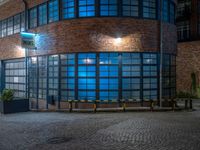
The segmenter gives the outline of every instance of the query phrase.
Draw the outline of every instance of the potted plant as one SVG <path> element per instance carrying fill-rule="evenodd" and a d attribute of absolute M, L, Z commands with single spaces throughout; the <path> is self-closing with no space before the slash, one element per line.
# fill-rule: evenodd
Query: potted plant
<path fill-rule="evenodd" d="M 22 98 L 16 99 L 14 97 L 14 91 L 10 89 L 4 89 L 1 95 L 0 102 L 0 112 L 4 114 L 13 113 L 20 112 L 24 112 L 29 111 L 29 100 L 27 99 Z"/>

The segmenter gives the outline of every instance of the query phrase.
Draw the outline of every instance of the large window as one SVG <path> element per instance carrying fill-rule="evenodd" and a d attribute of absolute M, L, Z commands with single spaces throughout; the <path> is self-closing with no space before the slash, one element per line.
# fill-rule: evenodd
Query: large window
<path fill-rule="evenodd" d="M 79 4 L 79 17 L 88 17 L 95 16 L 95 0 L 78 0 Z"/>
<path fill-rule="evenodd" d="M 27 28 L 36 28 L 34 27 L 45 25 L 45 24 L 57 21 L 61 19 L 68 19 L 78 17 L 76 18 L 91 17 L 99 17 L 97 16 L 108 17 L 116 16 L 123 17 L 135 17 L 153 19 L 157 19 L 158 14 L 159 12 L 157 7 L 159 6 L 158 0 L 99 0 L 49 0 L 49 1 L 29 9 L 28 17 L 28 21 Z M 0 37 L 4 37 L 8 35 L 12 35 L 14 33 L 18 33 L 25 30 L 25 11 L 4 20 L 0 20 L 1 24 L 0 33 Z M 162 17 L 164 21 L 175 24 L 175 3 L 171 0 L 163 0 L 163 15 Z M 178 14 L 180 13 L 184 14 L 188 14 L 188 10 L 190 9 L 190 2 L 186 1 L 188 2 L 182 4 L 182 3 L 178 5 Z"/>
<path fill-rule="evenodd" d="M 173 23 L 174 25 L 175 21 L 175 5 L 172 1 L 170 4 L 170 15 L 169 13 L 170 19 L 170 23 Z"/>
<path fill-rule="evenodd" d="M 118 15 L 118 11 L 117 0 L 100 0 L 100 15 L 103 16 L 117 16 Z"/>
<path fill-rule="evenodd" d="M 14 17 L 14 33 L 19 33 L 20 31 L 20 14 L 19 14 L 15 16 Z"/>
<path fill-rule="evenodd" d="M 38 65 L 37 57 L 31 57 L 29 60 L 29 97 L 31 98 L 35 98 L 36 100 L 37 96 L 37 93 L 38 95 L 37 90 L 38 81 L 37 78 L 38 74 L 37 67 L 38 69 L 37 63 Z"/>
<path fill-rule="evenodd" d="M 74 53 L 55 55 L 31 57 L 29 59 L 29 95 L 31 99 L 31 106 L 37 106 L 32 108 L 45 108 L 37 105 L 41 102 L 44 104 L 52 98 L 56 101 L 59 107 L 59 102 L 64 103 L 64 101 L 75 100 L 86 100 L 90 101 L 97 100 L 105 101 L 109 100 L 116 101 L 122 99 L 134 101 L 135 100 L 139 102 L 153 100 L 157 100 L 159 95 L 158 91 L 159 83 L 159 54 L 155 53 L 133 53 L 129 52 L 119 53 L 111 52 L 113 53 Z M 5 70 L 5 88 L 14 89 L 16 97 L 25 97 L 25 59 L 17 59 L 3 62 Z M 169 98 L 174 97 L 176 93 L 176 56 L 167 54 L 163 54 L 163 98 Z M 48 107 L 47 102 L 45 107 Z M 35 101 L 36 98 L 39 101 Z"/>
<path fill-rule="evenodd" d="M 143 0 L 143 17 L 146 18 L 151 18 L 155 19 L 156 17 L 156 0 Z"/>
<path fill-rule="evenodd" d="M 189 15 L 188 14 L 191 10 L 191 0 L 179 0 L 177 7 L 177 17 L 185 17 L 185 15 Z"/>
<path fill-rule="evenodd" d="M 78 99 L 81 100 L 95 100 L 96 98 L 96 54 L 90 53 L 83 53 L 78 55 Z"/>
<path fill-rule="evenodd" d="M 163 0 L 163 4 L 162 2 L 163 6 L 162 10 L 163 8 L 163 14 L 162 12 L 163 16 L 162 19 L 164 19 L 162 20 L 167 22 L 169 19 L 169 6 L 168 8 L 169 4 L 168 6 L 168 0 Z"/>
<path fill-rule="evenodd" d="M 47 4 L 46 3 L 41 5 L 40 5 L 38 9 L 39 9 L 39 19 L 38 22 L 39 20 L 39 25 L 42 25 L 47 24 Z"/>
<path fill-rule="evenodd" d="M 139 16 L 139 0 L 122 0 L 122 6 L 123 4 L 122 10 L 123 8 L 122 15 L 125 16 L 137 16 L 135 17 Z"/>
<path fill-rule="evenodd" d="M 157 54 L 148 53 L 144 53 L 143 56 L 143 96 L 144 100 L 148 100 L 151 99 L 155 100 L 157 99 L 158 79 L 157 74 L 158 76 L 157 69 Z"/>
<path fill-rule="evenodd" d="M 7 61 L 5 63 L 5 88 L 9 89 L 13 89 L 15 97 L 25 97 L 25 63 L 24 59 L 17 59 L 19 60 Z"/>
<path fill-rule="evenodd" d="M 59 81 L 58 83 L 59 77 L 59 56 L 57 55 L 51 55 L 50 57 L 49 55 L 48 66 L 48 96 L 52 97 L 53 96 L 56 101 L 58 98 L 58 90 L 59 84 L 58 86 Z"/>
<path fill-rule="evenodd" d="M 49 14 L 48 15 L 50 24 L 52 22 L 58 21 L 59 19 L 59 5 L 58 0 L 50 0 L 49 3 L 49 7 L 48 5 L 49 10 Z"/>
<path fill-rule="evenodd" d="M 38 58 L 38 79 L 39 77 L 38 82 L 38 98 L 41 99 L 46 99 L 47 82 L 47 57 L 45 56 L 41 56 L 39 57 Z"/>
<path fill-rule="evenodd" d="M 75 1 L 73 0 L 62 0 L 62 18 L 65 19 L 74 18 L 75 16 Z"/>
<path fill-rule="evenodd" d="M 3 20 L 2 23 L 2 37 L 8 36 L 7 35 L 7 20 Z"/>
<path fill-rule="evenodd" d="M 75 54 L 64 54 L 62 55 L 61 56 L 61 99 L 62 101 L 73 100 L 75 99 Z"/>
<path fill-rule="evenodd" d="M 183 22 L 179 22 L 178 21 L 177 26 L 178 40 L 181 41 L 188 40 L 190 37 L 190 26 L 189 21 L 181 21 Z"/>
<path fill-rule="evenodd" d="M 12 17 L 8 19 L 7 22 L 7 35 L 12 35 L 13 33 L 13 17 Z"/>
<path fill-rule="evenodd" d="M 138 100 L 140 99 L 141 81 L 141 54 L 139 53 L 122 53 L 122 91 L 123 89 L 122 94 L 123 99 L 134 99 Z"/>
<path fill-rule="evenodd" d="M 21 31 L 24 31 L 25 29 L 25 13 L 23 13 L 25 12 L 21 13 Z"/>
<path fill-rule="evenodd" d="M 29 28 L 32 28 L 37 27 L 37 7 L 33 8 L 29 11 Z"/>
<path fill-rule="evenodd" d="M 119 58 L 118 53 L 100 53 L 99 60 L 99 66 L 100 64 L 99 71 L 99 86 L 100 94 L 99 92 L 100 98 L 100 100 L 118 100 L 119 98 L 118 90 L 119 88 L 119 66 L 118 68 L 119 62 Z"/>

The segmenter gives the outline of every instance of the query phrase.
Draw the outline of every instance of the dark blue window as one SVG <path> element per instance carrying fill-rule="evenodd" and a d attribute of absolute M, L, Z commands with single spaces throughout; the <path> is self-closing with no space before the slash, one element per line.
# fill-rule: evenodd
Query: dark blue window
<path fill-rule="evenodd" d="M 58 0 L 50 0 L 49 2 L 48 9 L 49 7 L 49 12 L 48 16 L 49 18 L 49 22 L 54 22 L 59 20 L 59 5 Z"/>
<path fill-rule="evenodd" d="M 119 54 L 117 53 L 100 53 L 99 60 L 99 65 L 100 63 L 99 70 L 99 75 L 100 77 L 99 82 L 100 96 L 100 100 L 117 100 L 118 98 L 119 79 Z"/>
<path fill-rule="evenodd" d="M 7 35 L 12 35 L 13 33 L 13 17 L 9 18 L 8 17 L 7 24 Z"/>
<path fill-rule="evenodd" d="M 29 28 L 32 28 L 37 27 L 37 7 L 30 9 L 29 14 Z"/>
<path fill-rule="evenodd" d="M 81 100 L 95 100 L 96 98 L 96 54 L 94 53 L 81 53 L 83 54 L 78 54 L 78 99 Z"/>
<path fill-rule="evenodd" d="M 46 3 L 42 5 L 41 5 L 38 7 L 39 11 L 39 25 L 42 25 L 47 24 L 47 7 Z"/>
<path fill-rule="evenodd" d="M 122 91 L 123 99 L 134 99 L 139 100 L 140 98 L 140 78 L 123 78 L 122 81 Z"/>
<path fill-rule="evenodd" d="M 145 53 L 147 54 L 143 54 L 143 64 L 154 65 L 158 64 L 157 63 L 157 54 Z"/>
<path fill-rule="evenodd" d="M 139 16 L 139 0 L 122 0 L 123 8 L 122 6 L 123 11 L 122 15 L 125 16 Z"/>
<path fill-rule="evenodd" d="M 122 64 L 125 65 L 125 64 L 129 65 L 133 64 L 136 65 L 140 65 L 141 63 L 140 53 L 122 53 Z"/>
<path fill-rule="evenodd" d="M 117 16 L 118 14 L 117 0 L 100 0 L 100 15 L 103 16 Z"/>
<path fill-rule="evenodd" d="M 7 19 L 6 19 L 2 21 L 2 37 L 8 36 L 7 35 Z"/>
<path fill-rule="evenodd" d="M 175 5 L 172 1 L 170 4 L 170 23 L 175 23 Z"/>
<path fill-rule="evenodd" d="M 157 54 L 148 53 L 144 53 L 143 56 L 143 98 L 146 100 L 154 99 L 155 101 L 157 98 L 158 79 L 157 74 L 158 76 L 157 71 Z"/>
<path fill-rule="evenodd" d="M 95 0 L 78 0 L 79 4 L 79 17 L 90 17 L 95 16 Z"/>
<path fill-rule="evenodd" d="M 38 59 L 38 79 L 39 77 L 38 86 L 38 98 L 41 99 L 46 99 L 47 82 L 47 57 L 45 56 L 39 56 Z"/>
<path fill-rule="evenodd" d="M 163 4 L 162 2 L 163 6 L 163 14 L 162 12 L 163 16 L 162 20 L 168 22 L 169 20 L 169 6 L 168 8 L 169 4 L 168 6 L 168 0 L 163 0 Z"/>
<path fill-rule="evenodd" d="M 156 19 L 156 0 L 143 0 L 143 17 L 145 18 L 149 18 Z"/>
<path fill-rule="evenodd" d="M 59 56 L 57 55 L 51 55 L 50 57 L 49 55 L 48 70 L 48 77 L 49 75 L 48 82 L 49 90 L 48 92 L 49 96 L 54 96 L 55 98 L 56 99 L 57 99 L 58 93 L 58 85 L 59 87 L 58 83 L 59 84 L 58 80 L 59 76 L 58 72 L 59 74 Z"/>
<path fill-rule="evenodd" d="M 74 100 L 75 98 L 75 54 L 62 54 L 61 56 L 60 54 L 61 64 L 61 100 L 65 101 L 66 100 Z"/>
<path fill-rule="evenodd" d="M 20 20 L 21 18 L 21 31 L 24 31 L 25 29 L 25 13 L 23 11 L 20 16 L 21 16 Z"/>
<path fill-rule="evenodd" d="M 63 19 L 74 18 L 75 16 L 75 1 L 73 0 L 62 0 L 62 17 Z"/>
<path fill-rule="evenodd" d="M 140 101 L 140 91 L 141 85 L 140 81 L 141 73 L 141 54 L 139 53 L 122 53 L 122 93 L 123 99 L 134 99 L 138 101 Z"/>
<path fill-rule="evenodd" d="M 19 14 L 15 16 L 14 17 L 14 31 L 12 32 L 16 33 L 19 33 L 20 31 L 20 14 Z"/>

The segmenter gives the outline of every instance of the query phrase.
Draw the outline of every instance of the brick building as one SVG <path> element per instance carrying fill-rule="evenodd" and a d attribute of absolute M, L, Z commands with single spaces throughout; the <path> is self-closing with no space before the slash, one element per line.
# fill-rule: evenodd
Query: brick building
<path fill-rule="evenodd" d="M 158 100 L 159 96 L 160 32 L 160 0 L 26 0 L 28 8 L 27 23 L 28 32 L 36 33 L 36 50 L 28 50 L 28 95 L 31 100 L 31 108 L 42 109 L 64 109 L 67 105 L 67 100 L 84 100 L 91 101 L 95 100 L 106 101 L 117 101 L 124 99 L 137 102 L 142 105 L 145 101 L 154 100 Z M 25 51 L 21 46 L 21 40 L 20 33 L 25 30 L 25 6 L 22 0 L 9 0 L 0 5 L 0 48 L 1 70 L 1 89 L 7 88 L 14 89 L 16 97 L 24 97 L 26 89 L 25 83 Z M 167 98 L 175 96 L 176 88 L 176 77 L 175 68 L 177 43 L 177 39 L 175 21 L 175 13 L 176 1 L 170 0 L 164 0 L 162 9 L 163 49 L 164 54 L 163 59 L 163 96 Z M 55 101 L 55 106 L 49 103 L 53 98 Z"/>
<path fill-rule="evenodd" d="M 177 64 L 177 92 L 183 91 L 186 92 L 190 92 L 191 90 L 191 85 L 192 81 L 191 74 L 195 73 L 197 77 L 197 84 L 200 85 L 200 32 L 200 1 L 198 0 L 180 0 L 178 1 L 177 12 L 177 21 L 178 43 Z"/>

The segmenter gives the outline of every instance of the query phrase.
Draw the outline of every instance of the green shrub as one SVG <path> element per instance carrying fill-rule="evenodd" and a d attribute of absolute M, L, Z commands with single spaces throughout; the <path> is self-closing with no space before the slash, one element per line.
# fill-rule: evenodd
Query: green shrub
<path fill-rule="evenodd" d="M 14 97 L 14 91 L 10 89 L 4 89 L 1 96 L 1 100 L 4 101 L 12 101 Z"/>

